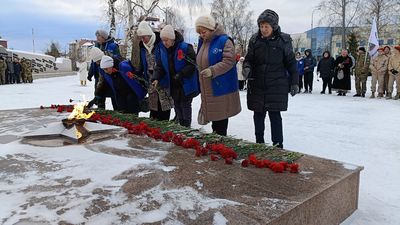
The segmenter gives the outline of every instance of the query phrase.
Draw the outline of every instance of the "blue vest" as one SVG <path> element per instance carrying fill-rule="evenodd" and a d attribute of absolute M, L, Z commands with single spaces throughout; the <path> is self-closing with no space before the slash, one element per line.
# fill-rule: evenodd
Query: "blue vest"
<path fill-rule="evenodd" d="M 119 65 L 119 70 L 120 74 L 129 86 L 136 94 L 139 100 L 143 100 L 147 93 L 147 91 L 145 87 L 138 81 L 134 79 L 129 78 L 127 74 L 130 72 L 134 73 L 137 76 L 135 68 L 133 67 L 129 61 L 130 60 L 124 60 L 126 61 L 122 61 Z"/>
<path fill-rule="evenodd" d="M 197 68 L 194 73 L 188 78 L 183 78 L 183 88 L 185 96 L 193 95 L 197 95 L 199 92 L 199 84 L 198 73 Z M 170 88 L 170 81 L 171 77 L 169 69 L 168 51 L 164 45 L 160 45 L 160 54 L 162 65 L 164 69 L 165 75 L 161 81 L 160 79 L 160 86 L 164 88 Z M 174 64 L 175 72 L 178 73 L 187 65 L 187 61 L 184 59 L 178 59 L 178 52 L 180 49 L 185 57 L 187 50 L 188 44 L 184 42 L 180 42 L 176 48 L 174 54 Z"/>
<path fill-rule="evenodd" d="M 140 55 L 142 64 L 143 72 L 143 76 L 147 82 L 148 80 L 149 82 L 149 77 L 147 73 L 148 73 L 148 65 L 146 55 L 146 51 L 147 51 L 144 47 L 140 49 Z M 161 44 L 159 43 L 154 45 L 155 57 L 155 61 L 157 62 L 160 52 L 159 54 L 159 49 Z"/>
<path fill-rule="evenodd" d="M 99 72 L 101 76 L 103 76 L 104 79 L 112 90 L 115 100 L 116 98 L 116 91 L 114 87 L 112 77 L 106 73 L 103 69 L 99 68 Z"/>
<path fill-rule="evenodd" d="M 224 95 L 238 91 L 238 83 L 237 70 L 234 64 L 233 67 L 227 72 L 212 79 L 212 83 L 213 95 L 215 97 Z M 230 38 L 226 35 L 222 35 L 220 36 L 216 36 L 211 42 L 209 48 L 208 55 L 209 65 L 211 66 L 216 64 L 222 61 L 223 57 L 223 52 L 226 42 Z M 200 49 L 202 44 L 202 40 L 199 40 L 198 49 Z"/>

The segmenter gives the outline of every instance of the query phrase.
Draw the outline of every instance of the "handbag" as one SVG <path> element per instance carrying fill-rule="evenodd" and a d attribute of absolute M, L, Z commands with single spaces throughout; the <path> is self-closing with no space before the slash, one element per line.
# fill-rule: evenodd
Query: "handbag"
<path fill-rule="evenodd" d="M 197 120 L 199 125 L 206 125 L 210 122 L 208 121 L 206 121 L 204 112 L 203 112 L 202 108 L 200 108 L 198 114 Z"/>
<path fill-rule="evenodd" d="M 338 79 L 341 80 L 344 78 L 344 74 L 343 70 L 339 70 L 337 76 Z"/>

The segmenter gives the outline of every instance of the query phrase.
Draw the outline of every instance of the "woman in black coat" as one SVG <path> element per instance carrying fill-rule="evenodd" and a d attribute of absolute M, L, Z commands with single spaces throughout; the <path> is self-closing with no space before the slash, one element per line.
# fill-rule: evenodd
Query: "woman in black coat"
<path fill-rule="evenodd" d="M 332 88 L 337 90 L 339 96 L 346 96 L 347 91 L 351 90 L 351 71 L 350 71 L 353 64 L 353 62 L 351 58 L 348 54 L 347 50 L 343 49 L 341 55 L 336 58 L 335 63 L 335 73 L 334 80 Z"/>
<path fill-rule="evenodd" d="M 283 137 L 281 111 L 286 111 L 288 106 L 288 91 L 293 96 L 298 92 L 299 76 L 297 70 L 297 65 L 291 42 L 292 41 L 289 35 L 281 32 L 278 24 L 279 20 L 278 16 L 274 11 L 267 9 L 259 16 L 258 21 L 259 31 L 250 39 L 247 54 L 243 66 L 243 76 L 248 78 L 248 84 L 247 101 L 248 109 L 254 111 L 254 119 L 256 143 L 264 143 L 264 131 L 265 127 L 264 123 L 267 111 L 271 124 L 271 136 L 273 144 L 283 149 Z"/>
<path fill-rule="evenodd" d="M 335 61 L 328 50 L 323 53 L 323 58 L 319 61 L 317 69 L 317 71 L 322 79 L 323 81 L 323 88 L 321 92 L 321 94 L 325 94 L 326 87 L 328 86 L 329 94 L 331 94 L 332 82 L 333 74 L 334 76 Z"/>

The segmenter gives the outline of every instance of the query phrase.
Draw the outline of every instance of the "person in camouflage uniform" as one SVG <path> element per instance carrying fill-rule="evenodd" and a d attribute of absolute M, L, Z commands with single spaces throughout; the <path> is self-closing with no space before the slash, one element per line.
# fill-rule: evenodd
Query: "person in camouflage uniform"
<path fill-rule="evenodd" d="M 5 71 L 6 73 L 7 66 L 6 62 L 4 58 L 0 56 L 0 85 L 2 85 L 6 84 L 6 76 Z"/>
<path fill-rule="evenodd" d="M 387 73 L 388 69 L 388 64 L 389 58 L 384 54 L 384 50 L 385 49 L 381 48 L 378 51 L 378 56 L 372 59 L 372 64 L 371 62 L 370 68 L 372 75 L 371 89 L 372 93 L 370 97 L 371 98 L 375 98 L 376 86 L 377 82 L 378 84 L 378 98 L 382 98 L 384 93 L 384 86 L 385 74 Z"/>
<path fill-rule="evenodd" d="M 366 89 L 366 84 L 368 76 L 369 70 L 370 59 L 369 56 L 366 56 L 366 51 L 364 47 L 360 47 L 358 50 L 358 55 L 356 60 L 355 71 L 355 80 L 356 94 L 352 97 L 365 97 Z"/>
<path fill-rule="evenodd" d="M 394 98 L 394 100 L 398 100 L 400 97 L 400 45 L 394 47 L 393 54 L 390 56 L 388 66 L 389 75 L 388 92 L 386 99 L 392 99 L 392 93 L 394 93 L 394 82 L 396 82 L 396 85 L 397 93 Z"/>
<path fill-rule="evenodd" d="M 22 62 L 22 81 L 25 83 L 31 83 L 33 82 L 32 71 L 32 66 L 30 60 L 26 59 L 25 58 Z"/>

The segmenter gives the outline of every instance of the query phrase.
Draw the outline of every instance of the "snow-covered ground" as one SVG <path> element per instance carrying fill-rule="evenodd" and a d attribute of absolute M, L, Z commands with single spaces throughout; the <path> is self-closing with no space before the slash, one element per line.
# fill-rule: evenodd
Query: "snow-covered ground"
<path fill-rule="evenodd" d="M 398 225 L 400 220 L 400 176 L 398 172 L 400 168 L 400 101 L 363 98 L 353 98 L 354 91 L 345 97 L 319 94 L 323 82 L 314 81 L 314 94 L 300 94 L 290 99 L 288 112 L 283 112 L 284 132 L 284 147 L 288 149 L 327 158 L 363 166 L 365 167 L 361 174 L 359 209 L 342 224 L 346 225 Z M 0 86 L 1 105 L 0 110 L 38 107 L 42 105 L 46 106 L 52 104 L 68 104 L 69 99 L 81 99 L 83 94 L 90 99 L 93 95 L 93 83 L 88 83 L 87 87 L 81 87 L 76 76 L 34 80 L 34 84 L 24 84 Z M 252 116 L 252 112 L 248 111 L 246 105 L 246 93 L 241 91 L 242 112 L 237 116 L 229 120 L 229 134 L 240 138 L 254 141 L 254 130 Z M 197 114 L 200 104 L 200 100 L 198 96 L 193 103 L 193 127 L 201 128 L 207 131 L 212 130 L 210 125 L 201 127 L 196 123 Z M 266 140 L 269 140 L 269 123 L 267 118 L 266 123 Z M 221 217 L 217 213 L 216 218 Z"/>

